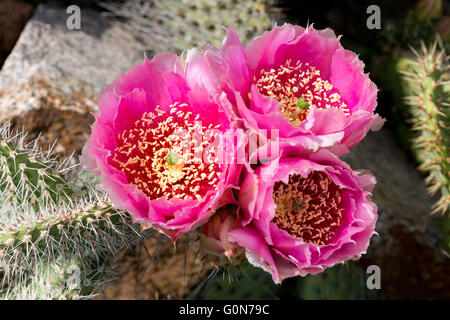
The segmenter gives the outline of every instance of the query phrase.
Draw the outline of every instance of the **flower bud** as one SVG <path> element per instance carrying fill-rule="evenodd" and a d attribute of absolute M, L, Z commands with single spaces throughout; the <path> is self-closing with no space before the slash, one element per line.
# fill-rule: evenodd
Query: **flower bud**
<path fill-rule="evenodd" d="M 245 258 L 244 249 L 229 241 L 228 236 L 229 232 L 239 227 L 240 225 L 240 220 L 236 213 L 237 207 L 233 205 L 226 205 L 226 206 L 219 208 L 206 224 L 203 225 L 201 230 L 200 243 L 202 249 L 206 254 L 208 259 L 214 263 L 217 267 L 227 267 L 240 264 Z"/>

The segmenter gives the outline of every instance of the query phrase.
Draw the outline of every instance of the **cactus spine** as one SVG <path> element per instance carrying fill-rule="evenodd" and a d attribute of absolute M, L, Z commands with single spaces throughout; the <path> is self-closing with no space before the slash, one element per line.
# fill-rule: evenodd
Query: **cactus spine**
<path fill-rule="evenodd" d="M 10 136 L 9 127 L 6 125 L 0 128 L 0 166 L 1 170 L 0 181 L 1 190 L 0 203 L 0 299 L 69 299 L 90 297 L 103 287 L 109 277 L 113 274 L 111 266 L 115 257 L 123 246 L 129 245 L 140 236 L 138 230 L 132 223 L 131 219 L 125 212 L 117 210 L 109 201 L 106 195 L 88 184 L 80 188 L 76 185 L 75 175 L 71 176 L 69 167 L 65 164 L 58 164 L 52 160 L 49 154 L 40 152 L 35 148 L 30 150 L 28 145 L 24 145 L 24 135 Z"/>
<path fill-rule="evenodd" d="M 404 72 L 406 82 L 411 95 L 406 98 L 406 102 L 411 108 L 411 115 L 412 129 L 418 133 L 413 142 L 413 146 L 420 164 L 419 169 L 427 173 L 426 182 L 429 186 L 428 190 L 430 194 L 434 194 L 439 190 L 441 195 L 440 199 L 433 207 L 433 213 L 440 212 L 449 214 L 450 202 L 450 90 L 448 57 L 444 50 L 437 52 L 435 43 L 429 50 L 423 43 L 420 54 L 413 49 L 417 59 L 411 61 L 411 72 Z"/>
<path fill-rule="evenodd" d="M 66 179 L 59 172 L 64 170 L 65 164 L 58 165 L 49 157 L 50 153 L 40 153 L 36 147 L 24 146 L 24 135 L 18 135 L 11 137 L 9 133 L 9 126 L 3 126 L 0 130 L 0 192 L 1 190 L 0 202 L 11 202 L 19 204 L 30 205 L 36 208 L 42 205 L 47 205 L 54 203 L 70 201 L 72 193 L 72 190 L 68 187 Z M 38 157 L 45 161 L 36 160 Z M 17 149 L 20 145 L 23 149 Z"/>
<path fill-rule="evenodd" d="M 17 229 L 0 233 L 0 265 L 3 272 L 3 293 L 6 297 L 12 295 L 28 299 L 43 298 L 74 298 L 88 296 L 103 286 L 107 277 L 112 275 L 111 266 L 113 259 L 124 245 L 129 245 L 132 240 L 136 238 L 138 233 L 134 229 L 128 216 L 117 210 L 108 203 L 100 201 L 96 204 L 85 204 L 83 210 L 63 210 L 52 212 L 56 216 L 32 224 L 22 225 Z M 57 283 L 46 284 L 47 288 L 37 285 L 46 273 L 56 274 L 58 268 L 64 273 L 59 277 L 47 275 L 47 277 L 58 279 Z M 66 273 L 68 268 L 75 272 L 76 279 L 71 279 Z M 33 294 L 37 296 L 28 296 L 21 290 L 30 290 L 29 294 Z M 62 285 L 66 290 L 61 290 Z"/>
<path fill-rule="evenodd" d="M 273 0 L 257 0 L 253 1 L 233 0 L 168 0 L 166 1 L 128 1 L 122 4 L 116 4 L 105 2 L 100 4 L 115 16 L 127 18 L 128 22 L 124 26 L 136 34 L 154 50 L 158 51 L 182 51 L 192 47 L 201 47 L 207 44 L 219 46 L 224 36 L 223 26 L 234 26 L 240 38 L 246 42 L 271 27 L 271 18 L 278 13 Z M 150 34 L 153 39 L 148 39 Z"/>

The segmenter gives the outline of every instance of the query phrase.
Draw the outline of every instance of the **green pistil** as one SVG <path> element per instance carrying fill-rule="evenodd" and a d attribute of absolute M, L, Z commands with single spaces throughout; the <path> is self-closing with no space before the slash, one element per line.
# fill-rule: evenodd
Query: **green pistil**
<path fill-rule="evenodd" d="M 297 105 L 299 109 L 303 110 L 307 110 L 309 108 L 309 104 L 307 100 L 305 98 L 301 97 L 297 100 Z"/>
<path fill-rule="evenodd" d="M 300 200 L 294 200 L 293 203 L 293 209 L 297 211 L 300 211 L 303 207 L 303 202 Z"/>
<path fill-rule="evenodd" d="M 176 165 L 178 161 L 179 157 L 177 154 L 177 153 L 170 151 L 167 156 L 166 159 L 166 163 L 169 165 Z"/>

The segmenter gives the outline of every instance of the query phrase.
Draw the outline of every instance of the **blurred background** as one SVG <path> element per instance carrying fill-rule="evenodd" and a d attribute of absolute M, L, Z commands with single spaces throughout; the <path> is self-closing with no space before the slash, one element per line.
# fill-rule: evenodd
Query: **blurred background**
<path fill-rule="evenodd" d="M 142 59 L 164 51 L 180 53 L 193 46 L 200 47 L 208 43 L 219 46 L 225 34 L 223 26 L 234 25 L 244 44 L 276 23 L 314 24 L 315 29 L 332 28 L 341 38 L 343 46 L 358 53 L 379 90 L 377 112 L 388 120 L 381 131 L 369 134 L 345 159 L 355 169 L 370 169 L 379 181 L 372 196 L 379 209 L 378 236 L 373 237 L 368 253 L 361 260 L 336 266 L 319 275 L 288 279 L 281 285 L 274 285 L 267 274 L 251 265 L 221 273 L 204 264 L 198 253 L 194 234 L 177 242 L 176 248 L 163 236 L 153 234 L 130 250 L 123 250 L 117 262 L 117 277 L 99 299 L 450 299 L 449 209 L 449 93 L 448 53 L 450 49 L 450 2 L 441 0 L 398 1 L 346 0 L 332 2 L 283 0 L 247 0 L 49 1 L 0 0 L 0 122 L 10 121 L 14 129 L 27 131 L 29 140 L 38 137 L 41 147 L 45 149 L 55 141 L 54 151 L 62 158 L 74 152 L 73 163 L 77 162 L 83 146 L 89 135 L 99 90 Z M 366 287 L 369 265 L 378 265 L 381 271 L 381 290 L 371 290 Z M 379 8 L 380 28 L 370 28 L 368 20 L 375 12 L 367 9 L 374 4 Z M 74 3 L 81 9 L 80 29 L 73 18 Z M 430 97 L 433 107 L 425 112 L 421 106 L 425 94 Z"/>

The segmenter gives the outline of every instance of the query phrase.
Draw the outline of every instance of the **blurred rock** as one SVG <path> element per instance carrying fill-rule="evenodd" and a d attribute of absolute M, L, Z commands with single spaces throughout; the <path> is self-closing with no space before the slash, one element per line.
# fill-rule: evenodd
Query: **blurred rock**
<path fill-rule="evenodd" d="M 381 268 L 382 294 L 383 298 L 400 299 L 429 299 L 433 298 L 450 299 L 450 262 L 449 255 L 443 251 L 441 231 L 442 216 L 430 214 L 432 204 L 436 201 L 427 194 L 422 175 L 415 168 L 404 152 L 396 145 L 395 138 L 386 127 L 379 131 L 371 133 L 344 158 L 354 169 L 366 169 L 371 171 L 377 179 L 377 184 L 373 193 L 373 200 L 378 205 L 379 217 L 376 228 L 380 236 L 373 236 L 368 252 L 364 257 L 362 263 L 366 266 L 374 263 Z"/>
<path fill-rule="evenodd" d="M 442 0 L 419 0 L 414 10 L 414 14 L 416 14 L 420 19 L 425 20 L 431 20 L 435 18 L 439 17 L 442 15 L 443 5 Z"/>
<path fill-rule="evenodd" d="M 61 158 L 75 151 L 74 162 L 77 162 L 76 154 L 80 152 L 90 133 L 90 126 L 94 119 L 90 112 L 95 111 L 98 94 L 102 88 L 116 79 L 120 72 L 126 72 L 132 65 L 141 61 L 145 55 L 140 43 L 118 25 L 91 9 L 81 9 L 81 30 L 70 31 L 66 27 L 66 8 L 42 4 L 38 6 L 0 72 L 0 122 L 9 120 L 13 128 L 26 131 L 30 139 L 38 137 L 40 146 L 45 149 L 56 140 L 54 150 Z M 184 239 L 180 239 L 176 248 L 168 241 L 159 247 L 154 238 L 146 241 L 143 249 L 138 245 L 132 250 L 125 250 L 117 262 L 117 279 L 100 299 L 166 299 L 181 298 L 204 277 L 209 270 L 196 252 L 199 244 L 193 241 L 188 253 L 185 272 L 184 260 L 185 254 Z M 152 254 L 157 251 L 154 257 L 148 254 L 147 250 Z"/>
<path fill-rule="evenodd" d="M 136 245 L 133 249 L 122 252 L 117 265 L 118 276 L 98 299 L 102 300 L 147 299 L 163 300 L 182 299 L 196 287 L 202 279 L 211 273 L 211 263 L 206 263 L 203 256 L 199 252 L 199 241 L 195 241 L 196 233 L 190 232 L 187 255 L 186 254 L 186 236 L 182 236 L 175 245 L 165 237 L 157 235 L 150 237 L 140 244 Z M 186 270 L 184 264 L 186 259 Z"/>
<path fill-rule="evenodd" d="M 81 8 L 81 30 L 69 30 L 66 26 L 67 13 L 65 7 L 51 6 L 47 4 L 40 4 L 25 27 L 15 47 L 5 62 L 0 74 L 0 121 L 11 120 L 14 129 L 29 131 L 29 138 L 35 138 L 42 132 L 41 146 L 45 148 L 57 139 L 56 151 L 69 153 L 80 151 L 89 133 L 89 126 L 94 120 L 90 113 L 95 110 L 97 96 L 102 88 L 116 79 L 120 72 L 125 72 L 134 64 L 142 60 L 144 55 L 140 45 L 132 36 L 98 12 L 86 8 Z"/>
<path fill-rule="evenodd" d="M 53 150 L 56 154 L 62 157 L 75 153 L 75 157 L 81 153 L 82 147 L 87 140 L 90 134 L 90 126 L 94 121 L 94 117 L 91 112 L 95 110 L 95 95 L 91 87 L 86 85 L 79 86 L 80 83 L 70 84 L 70 80 L 66 79 L 61 79 L 67 88 L 77 85 L 78 89 L 73 88 L 62 93 L 55 82 L 51 83 L 41 78 L 33 78 L 28 81 L 28 87 L 21 85 L 21 95 L 39 107 L 30 109 L 22 114 L 16 115 L 10 118 L 11 128 L 14 130 L 25 131 L 29 140 L 39 138 L 38 143 L 41 148 L 47 149 L 56 141 Z M 18 98 L 17 94 L 13 97 Z"/>
<path fill-rule="evenodd" d="M 386 127 L 377 132 L 371 132 L 350 153 L 343 158 L 355 169 L 363 169 L 370 170 L 378 181 L 373 193 L 373 199 L 379 207 L 381 214 L 377 227 L 380 231 L 387 229 L 393 223 L 403 223 L 412 229 L 431 238 L 426 240 L 432 242 L 433 246 L 437 247 L 440 233 L 436 229 L 440 220 L 438 216 L 429 215 L 433 200 L 426 192 L 426 187 L 423 181 L 423 177 L 415 168 L 412 162 L 396 144 L 395 138 Z"/>
<path fill-rule="evenodd" d="M 436 29 L 444 42 L 450 42 L 450 17 L 448 14 L 447 16 L 443 16 L 440 20 L 437 21 L 436 25 Z"/>
<path fill-rule="evenodd" d="M 62 78 L 73 77 L 92 85 L 96 92 L 116 78 L 120 72 L 124 72 L 129 69 L 131 65 L 141 60 L 144 56 L 140 45 L 132 36 L 108 20 L 99 13 L 88 9 L 81 9 L 81 30 L 69 30 L 66 26 L 67 13 L 66 8 L 41 4 L 37 8 L 21 35 L 13 51 L 5 62 L 0 75 L 0 89 L 5 89 L 40 73 L 50 81 L 58 81 Z"/>
<path fill-rule="evenodd" d="M 20 0 L 4 0 L 0 2 L 0 68 L 5 59 L 13 48 L 23 28 L 33 11 L 34 5 Z"/>

